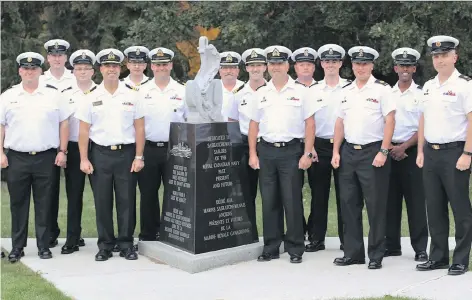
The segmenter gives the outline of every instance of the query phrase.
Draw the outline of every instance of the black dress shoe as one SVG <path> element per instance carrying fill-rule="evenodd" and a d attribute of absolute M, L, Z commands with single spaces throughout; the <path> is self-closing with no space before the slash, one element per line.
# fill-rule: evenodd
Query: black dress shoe
<path fill-rule="evenodd" d="M 138 250 L 138 244 L 135 244 L 133 247 L 134 251 L 138 252 L 139 248 Z"/>
<path fill-rule="evenodd" d="M 368 269 L 380 269 L 382 268 L 382 264 L 380 260 L 372 260 L 369 262 Z"/>
<path fill-rule="evenodd" d="M 138 259 L 138 255 L 134 249 L 134 247 L 129 247 L 131 248 L 125 249 L 120 251 L 120 257 L 124 257 L 127 260 L 136 260 Z"/>
<path fill-rule="evenodd" d="M 85 246 L 85 242 L 83 238 L 80 238 L 79 241 L 78 246 L 81 247 Z"/>
<path fill-rule="evenodd" d="M 384 257 L 395 256 L 400 256 L 402 255 L 402 251 L 400 250 L 386 250 L 384 256 Z"/>
<path fill-rule="evenodd" d="M 258 257 L 257 261 L 262 262 L 271 261 L 269 260 L 275 259 L 279 259 L 279 254 L 272 255 L 272 254 L 265 252 L 264 252 Z"/>
<path fill-rule="evenodd" d="M 356 260 L 351 258 L 345 257 L 341 257 L 343 258 L 336 258 L 333 263 L 339 266 L 345 266 L 357 264 L 365 264 L 365 259 Z"/>
<path fill-rule="evenodd" d="M 439 269 L 448 269 L 449 267 L 449 263 L 447 262 L 436 261 L 428 260 L 428 261 L 422 264 L 418 264 L 415 268 L 419 271 L 429 271 Z"/>
<path fill-rule="evenodd" d="M 298 255 L 290 255 L 290 262 L 293 263 L 301 263 L 302 261 L 302 256 Z"/>
<path fill-rule="evenodd" d="M 49 248 L 40 248 L 38 252 L 38 255 L 40 259 L 48 259 L 52 258 L 52 254 Z"/>
<path fill-rule="evenodd" d="M 468 272 L 468 268 L 466 265 L 460 264 L 452 264 L 448 270 L 448 275 L 461 275 L 467 272 Z"/>
<path fill-rule="evenodd" d="M 120 252 L 120 248 L 116 243 L 112 250 L 114 252 Z"/>
<path fill-rule="evenodd" d="M 325 250 L 325 246 L 324 241 L 313 241 L 311 242 L 305 246 L 305 251 L 308 252 L 316 252 L 321 250 Z"/>
<path fill-rule="evenodd" d="M 54 240 L 50 240 L 49 243 L 49 248 L 53 248 L 58 245 L 58 240 L 56 239 L 52 239 Z"/>
<path fill-rule="evenodd" d="M 8 259 L 10 263 L 14 263 L 18 261 L 25 255 L 23 249 L 24 248 L 13 248 L 9 255 L 8 254 Z"/>
<path fill-rule="evenodd" d="M 95 256 L 95 261 L 105 261 L 112 257 L 113 255 L 112 251 L 104 249 L 101 249 Z"/>
<path fill-rule="evenodd" d="M 424 262 L 428 261 L 428 255 L 425 251 L 421 251 L 415 254 L 415 261 L 420 262 Z"/>
<path fill-rule="evenodd" d="M 68 245 L 67 244 L 65 245 L 61 248 L 61 254 L 71 254 L 77 251 L 79 251 L 79 246 L 77 245 L 72 245 L 74 246 Z"/>

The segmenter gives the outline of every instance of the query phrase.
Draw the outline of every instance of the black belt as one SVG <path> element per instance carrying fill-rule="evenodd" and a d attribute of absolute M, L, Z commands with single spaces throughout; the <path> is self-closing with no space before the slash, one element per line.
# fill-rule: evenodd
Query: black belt
<path fill-rule="evenodd" d="M 145 145 L 147 145 L 157 147 L 163 147 L 167 148 L 168 146 L 168 142 L 155 142 L 147 140 L 145 141 Z"/>
<path fill-rule="evenodd" d="M 358 144 L 353 144 L 346 141 L 345 145 L 346 144 L 349 147 L 356 150 L 361 150 L 366 149 L 370 147 L 378 145 L 382 143 L 382 141 L 378 141 L 362 145 Z"/>
<path fill-rule="evenodd" d="M 57 149 L 55 148 L 51 148 L 43 151 L 36 151 L 26 152 L 18 151 L 11 149 L 7 150 L 12 152 L 14 152 L 13 153 L 29 155 L 38 155 L 43 153 L 52 152 L 57 152 Z"/>
<path fill-rule="evenodd" d="M 94 142 L 92 142 L 92 146 L 93 145 L 101 149 L 109 150 L 113 151 L 122 150 L 132 147 L 136 146 L 135 145 L 134 143 L 128 144 L 120 144 L 105 146 L 100 145 Z"/>
<path fill-rule="evenodd" d="M 329 139 L 315 137 L 315 146 L 316 144 L 316 143 L 329 144 L 334 144 L 334 140 L 333 138 Z"/>
<path fill-rule="evenodd" d="M 279 142 L 271 143 L 266 141 L 262 138 L 259 138 L 258 141 L 259 143 L 259 141 L 264 144 L 272 146 L 277 148 L 284 147 L 291 145 L 298 144 L 302 143 L 304 141 L 301 139 L 293 139 L 287 142 Z"/>
<path fill-rule="evenodd" d="M 437 150 L 449 149 L 454 148 L 462 147 L 466 144 L 465 143 L 464 141 L 459 141 L 455 142 L 452 142 L 448 143 L 438 144 L 426 142 L 426 145 L 432 149 Z"/>

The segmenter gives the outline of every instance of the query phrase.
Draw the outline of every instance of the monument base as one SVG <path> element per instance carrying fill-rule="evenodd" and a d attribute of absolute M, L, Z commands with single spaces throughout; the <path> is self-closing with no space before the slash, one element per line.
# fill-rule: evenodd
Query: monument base
<path fill-rule="evenodd" d="M 263 240 L 261 237 L 259 242 L 205 253 L 199 254 L 192 254 L 188 252 L 158 241 L 139 241 L 138 245 L 139 249 L 139 254 L 149 258 L 166 264 L 170 266 L 193 274 L 228 265 L 254 260 L 262 253 L 263 247 Z M 284 245 L 282 242 L 280 249 L 280 253 L 284 253 Z"/>

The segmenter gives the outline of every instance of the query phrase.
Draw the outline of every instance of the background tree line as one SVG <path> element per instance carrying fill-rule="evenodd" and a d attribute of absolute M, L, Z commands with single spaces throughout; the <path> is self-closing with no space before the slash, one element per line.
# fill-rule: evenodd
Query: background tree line
<path fill-rule="evenodd" d="M 20 81 L 15 60 L 18 54 L 25 51 L 35 51 L 46 55 L 43 43 L 52 38 L 63 38 L 71 43 L 70 53 L 81 48 L 86 48 L 96 53 L 102 49 L 112 47 L 122 50 L 132 45 L 143 45 L 150 49 L 160 46 L 172 49 L 175 53 L 173 76 L 184 81 L 194 77 L 199 67 L 199 55 L 196 49 L 199 35 L 206 35 L 220 52 L 231 50 L 240 53 L 249 48 L 280 44 L 292 50 L 305 46 L 317 49 L 325 43 L 337 43 L 347 50 L 354 45 L 365 45 L 375 48 L 381 55 L 375 64 L 374 75 L 393 85 L 396 81 L 391 54 L 394 49 L 405 46 L 417 49 L 422 54 L 415 80 L 421 84 L 435 75 L 426 43 L 429 37 L 440 34 L 451 35 L 460 40 L 458 69 L 462 74 L 472 75 L 472 35 L 469 28 L 472 23 L 472 2 L 268 2 L 81 2 L 15 2 L 1 1 L 1 91 Z M 345 59 L 341 73 L 344 78 L 353 78 L 349 59 Z M 322 68 L 318 67 L 314 78 L 318 80 L 323 78 Z M 97 71 L 95 81 L 101 82 L 100 75 Z M 241 79 L 247 79 L 247 74 L 241 71 Z M 122 77 L 127 75 L 127 69 L 123 66 Z"/>

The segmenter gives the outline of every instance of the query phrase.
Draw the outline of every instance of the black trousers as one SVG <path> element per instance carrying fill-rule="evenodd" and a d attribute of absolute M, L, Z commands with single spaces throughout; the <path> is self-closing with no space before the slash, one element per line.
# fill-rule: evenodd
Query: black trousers
<path fill-rule="evenodd" d="M 12 248 L 23 248 L 27 246 L 28 226 L 31 191 L 33 192 L 33 196 L 35 215 L 35 225 L 37 244 L 37 248 L 49 248 L 50 231 L 51 201 L 51 195 L 53 192 L 54 184 L 53 180 L 56 167 L 54 163 L 57 152 L 55 148 L 43 152 L 39 152 L 34 155 L 26 153 L 9 150 L 7 155 L 9 163 L 7 180 L 7 184 L 10 196 L 10 205 L 12 225 Z"/>
<path fill-rule="evenodd" d="M 59 205 L 60 191 L 60 187 L 61 169 L 58 165 L 54 167 L 54 172 L 52 175 L 53 185 L 53 189 L 52 191 L 50 205 L 51 203 L 50 230 L 50 241 L 54 241 L 58 238 L 60 234 L 60 230 L 58 222 Z"/>
<path fill-rule="evenodd" d="M 324 241 L 326 236 L 328 220 L 328 204 L 330 195 L 331 177 L 333 173 L 336 198 L 338 229 L 338 234 L 341 244 L 343 244 L 343 225 L 339 193 L 339 170 L 333 168 L 331 164 L 333 145 L 329 139 L 315 138 L 315 144 L 319 162 L 314 162 L 311 167 L 307 170 L 308 178 L 312 196 L 311 203 L 310 214 L 308 220 L 308 234 L 310 242 L 317 241 Z"/>
<path fill-rule="evenodd" d="M 80 155 L 77 141 L 76 143 L 71 141 L 68 144 L 67 168 L 64 169 L 65 177 L 65 182 L 67 198 L 67 234 L 66 245 L 73 246 L 78 245 L 81 234 L 81 224 L 83 205 L 83 197 L 86 174 L 80 170 Z"/>
<path fill-rule="evenodd" d="M 90 160 L 94 168 L 94 172 L 91 176 L 96 212 L 96 219 L 98 235 L 98 245 L 99 249 L 112 250 L 116 243 L 122 249 L 133 247 L 133 235 L 136 223 L 136 197 L 137 173 L 130 172 L 135 153 L 135 144 L 122 145 L 122 149 L 115 150 L 92 143 L 91 148 Z M 113 197 L 115 195 L 118 227 L 118 238 L 115 239 L 113 223 Z"/>
<path fill-rule="evenodd" d="M 280 148 L 276 148 L 262 141 L 258 143 L 258 147 L 260 170 L 259 175 L 263 209 L 264 252 L 274 254 L 278 253 L 280 245 L 282 241 L 282 231 L 280 229 L 280 218 L 281 212 L 285 211 L 287 230 L 284 240 L 285 250 L 291 255 L 302 255 L 304 251 L 303 208 L 301 193 L 303 170 L 298 168 L 299 160 L 303 153 L 303 143 L 297 143 Z"/>
<path fill-rule="evenodd" d="M 470 169 L 464 171 L 460 171 L 456 168 L 456 164 L 463 151 L 463 142 L 456 147 L 438 150 L 435 150 L 426 145 L 424 149 L 424 157 L 423 176 L 427 208 L 427 213 L 430 233 L 431 237 L 430 252 L 430 260 L 449 262 L 449 249 L 448 245 L 449 229 L 449 223 L 448 202 L 449 202 L 454 216 L 456 245 L 453 255 L 453 264 L 460 264 L 469 265 L 469 261 L 472 239 L 472 210 L 469 195 L 469 187 Z"/>
<path fill-rule="evenodd" d="M 391 250 L 401 250 L 401 229 L 402 209 L 403 197 L 405 200 L 408 217 L 408 222 L 410 234 L 411 244 L 415 252 L 426 251 L 428 240 L 428 231 L 426 215 L 426 205 L 423 186 L 422 170 L 416 166 L 417 148 L 416 146 L 406 150 L 407 157 L 401 161 L 391 160 L 391 168 L 387 209 L 386 245 L 386 249 Z"/>
<path fill-rule="evenodd" d="M 167 143 L 163 143 L 163 145 L 158 147 L 156 143 L 147 142 L 144 149 L 145 166 L 138 174 L 138 182 L 141 196 L 140 199 L 140 229 L 139 240 L 152 241 L 156 240 L 156 236 L 159 232 L 160 228 L 160 209 L 159 196 L 158 192 L 162 181 L 165 188 L 167 154 L 168 150 Z"/>
<path fill-rule="evenodd" d="M 243 188 L 243 193 L 247 210 L 249 220 L 253 220 L 252 225 L 253 239 L 257 240 L 259 239 L 258 235 L 256 213 L 256 201 L 258 184 L 259 174 L 259 170 L 252 169 L 249 165 L 249 152 L 248 137 L 242 134 L 243 147 L 243 151 L 241 161 L 241 168 L 240 177 Z M 283 230 L 283 211 L 281 217 L 282 226 L 281 230 Z"/>
<path fill-rule="evenodd" d="M 368 257 L 372 260 L 383 260 L 385 251 L 386 210 L 388 195 L 389 178 L 391 163 L 388 156 L 384 166 L 379 168 L 372 165 L 375 156 L 380 152 L 381 141 L 362 146 L 362 149 L 355 149 L 353 145 L 346 142 L 342 145 L 339 173 L 341 209 L 342 216 L 344 223 L 344 252 L 345 256 L 353 259 L 365 259 L 365 252 L 363 234 L 362 211 L 364 206 L 363 195 L 365 200 L 370 228 L 368 239 Z"/>

